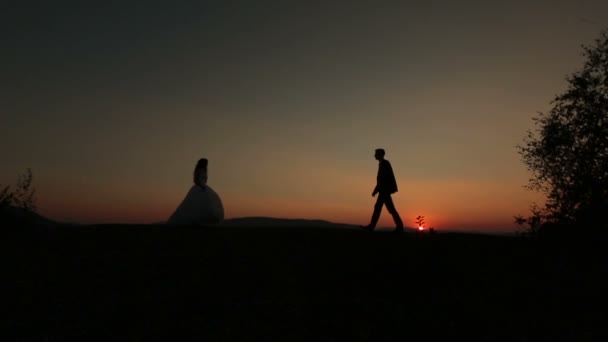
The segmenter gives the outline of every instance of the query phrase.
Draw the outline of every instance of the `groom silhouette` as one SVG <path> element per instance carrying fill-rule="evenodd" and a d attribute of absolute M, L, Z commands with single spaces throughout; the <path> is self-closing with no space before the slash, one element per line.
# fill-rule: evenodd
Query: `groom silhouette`
<path fill-rule="evenodd" d="M 375 159 L 379 161 L 379 167 L 377 175 L 377 183 L 372 193 L 372 196 L 378 195 L 372 216 L 370 225 L 361 227 L 370 231 L 374 230 L 380 216 L 383 205 L 385 205 L 387 209 L 392 216 L 396 226 L 396 232 L 403 232 L 403 223 L 394 205 L 391 195 L 392 194 L 398 191 L 396 180 L 390 163 L 388 160 L 384 159 L 385 153 L 384 149 L 379 148 L 375 150 Z"/>

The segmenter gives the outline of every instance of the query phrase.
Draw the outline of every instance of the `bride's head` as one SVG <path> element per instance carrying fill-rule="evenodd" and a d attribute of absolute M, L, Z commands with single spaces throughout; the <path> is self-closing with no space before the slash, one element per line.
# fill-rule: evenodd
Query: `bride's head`
<path fill-rule="evenodd" d="M 194 170 L 193 179 L 194 183 L 199 185 L 199 186 L 203 187 L 206 185 L 208 177 L 207 167 L 208 165 L 208 160 L 205 158 L 201 158 L 197 163 L 195 168 Z"/>

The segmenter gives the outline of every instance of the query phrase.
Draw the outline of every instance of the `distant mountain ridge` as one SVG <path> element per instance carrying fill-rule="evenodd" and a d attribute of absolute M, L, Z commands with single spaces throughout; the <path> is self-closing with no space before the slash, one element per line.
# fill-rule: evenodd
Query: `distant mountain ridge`
<path fill-rule="evenodd" d="M 227 219 L 218 225 L 223 226 L 253 226 L 276 227 L 278 226 L 283 227 L 306 226 L 325 227 L 348 228 L 354 228 L 359 226 L 341 223 L 336 223 L 324 220 L 316 219 L 290 219 L 284 218 L 262 217 L 241 217 L 237 218 Z"/>
<path fill-rule="evenodd" d="M 266 217 L 243 217 L 239 218 L 226 219 L 218 225 L 223 226 L 259 227 L 311 227 L 332 228 L 351 229 L 362 230 L 361 226 L 353 224 L 339 223 L 318 219 L 293 219 Z M 377 227 L 376 230 L 391 230 L 395 227 Z M 405 231 L 416 231 L 416 229 L 409 227 L 404 227 Z"/>
<path fill-rule="evenodd" d="M 339 223 L 318 219 L 300 219 L 252 216 L 250 217 L 242 217 L 227 219 L 217 225 L 220 227 L 268 227 L 273 228 L 282 227 L 286 228 L 295 227 L 307 227 L 351 229 L 361 230 L 359 225 Z M 4 208 L 0 208 L 0 223 L 19 224 L 38 226 L 82 225 L 78 223 L 73 223 L 59 222 L 48 218 L 34 212 L 28 211 L 24 209 L 10 206 Z M 147 223 L 153 225 L 165 225 L 165 221 Z M 377 230 L 385 230 L 389 227 L 378 227 Z M 106 225 L 121 225 L 121 223 L 114 223 Z M 414 231 L 414 229 L 406 227 L 405 229 Z M 96 224 L 84 224 L 83 226 L 92 225 Z"/>

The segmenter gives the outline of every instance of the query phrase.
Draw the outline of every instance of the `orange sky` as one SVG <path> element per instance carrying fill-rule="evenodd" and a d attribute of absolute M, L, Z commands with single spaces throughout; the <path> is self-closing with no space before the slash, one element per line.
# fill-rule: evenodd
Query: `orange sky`
<path fill-rule="evenodd" d="M 227 217 L 260 216 L 319 219 L 367 225 L 375 199 L 371 197 L 377 169 L 373 149 L 385 148 L 401 189 L 393 198 L 407 226 L 412 226 L 418 214 L 437 229 L 484 230 L 514 230 L 513 215 L 526 213 L 532 201 L 542 202 L 542 196 L 522 189 L 530 177 L 516 151 L 537 112 L 549 110 L 552 97 L 565 89 L 564 77 L 582 66 L 581 44 L 590 44 L 608 20 L 608 1 L 481 2 L 391 3 L 344 6 L 327 2 L 323 7 L 302 4 L 290 6 L 278 1 L 267 6 L 216 4 L 152 4 L 145 8 L 101 3 L 94 11 L 83 5 L 61 9 L 50 3 L 38 8 L 8 9 L 7 52 L 0 56 L 1 91 L 0 184 L 15 184 L 17 176 L 30 166 L 34 173 L 41 213 L 57 220 L 81 222 L 155 222 L 167 219 L 191 186 L 192 168 L 201 156 L 210 160 L 209 183 L 222 197 Z M 379 225 L 392 226 L 390 215 L 384 210 Z"/>

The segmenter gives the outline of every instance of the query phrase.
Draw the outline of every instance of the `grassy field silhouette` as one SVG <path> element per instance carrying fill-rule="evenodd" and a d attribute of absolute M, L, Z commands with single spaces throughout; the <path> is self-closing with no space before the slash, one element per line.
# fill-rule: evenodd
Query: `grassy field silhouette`
<path fill-rule="evenodd" d="M 5 229 L 8 267 L 5 271 L 10 317 L 5 323 L 8 340 L 58 340 L 68 338 L 82 340 L 182 340 L 190 338 L 220 340 L 394 340 L 415 335 L 425 339 L 470 336 L 486 339 L 593 339 L 606 332 L 606 308 L 601 302 L 606 289 L 604 254 L 600 242 L 553 241 L 473 234 L 398 234 L 317 227 L 192 227 L 172 228 L 162 225 L 94 225 L 90 226 L 18 227 Z"/>

